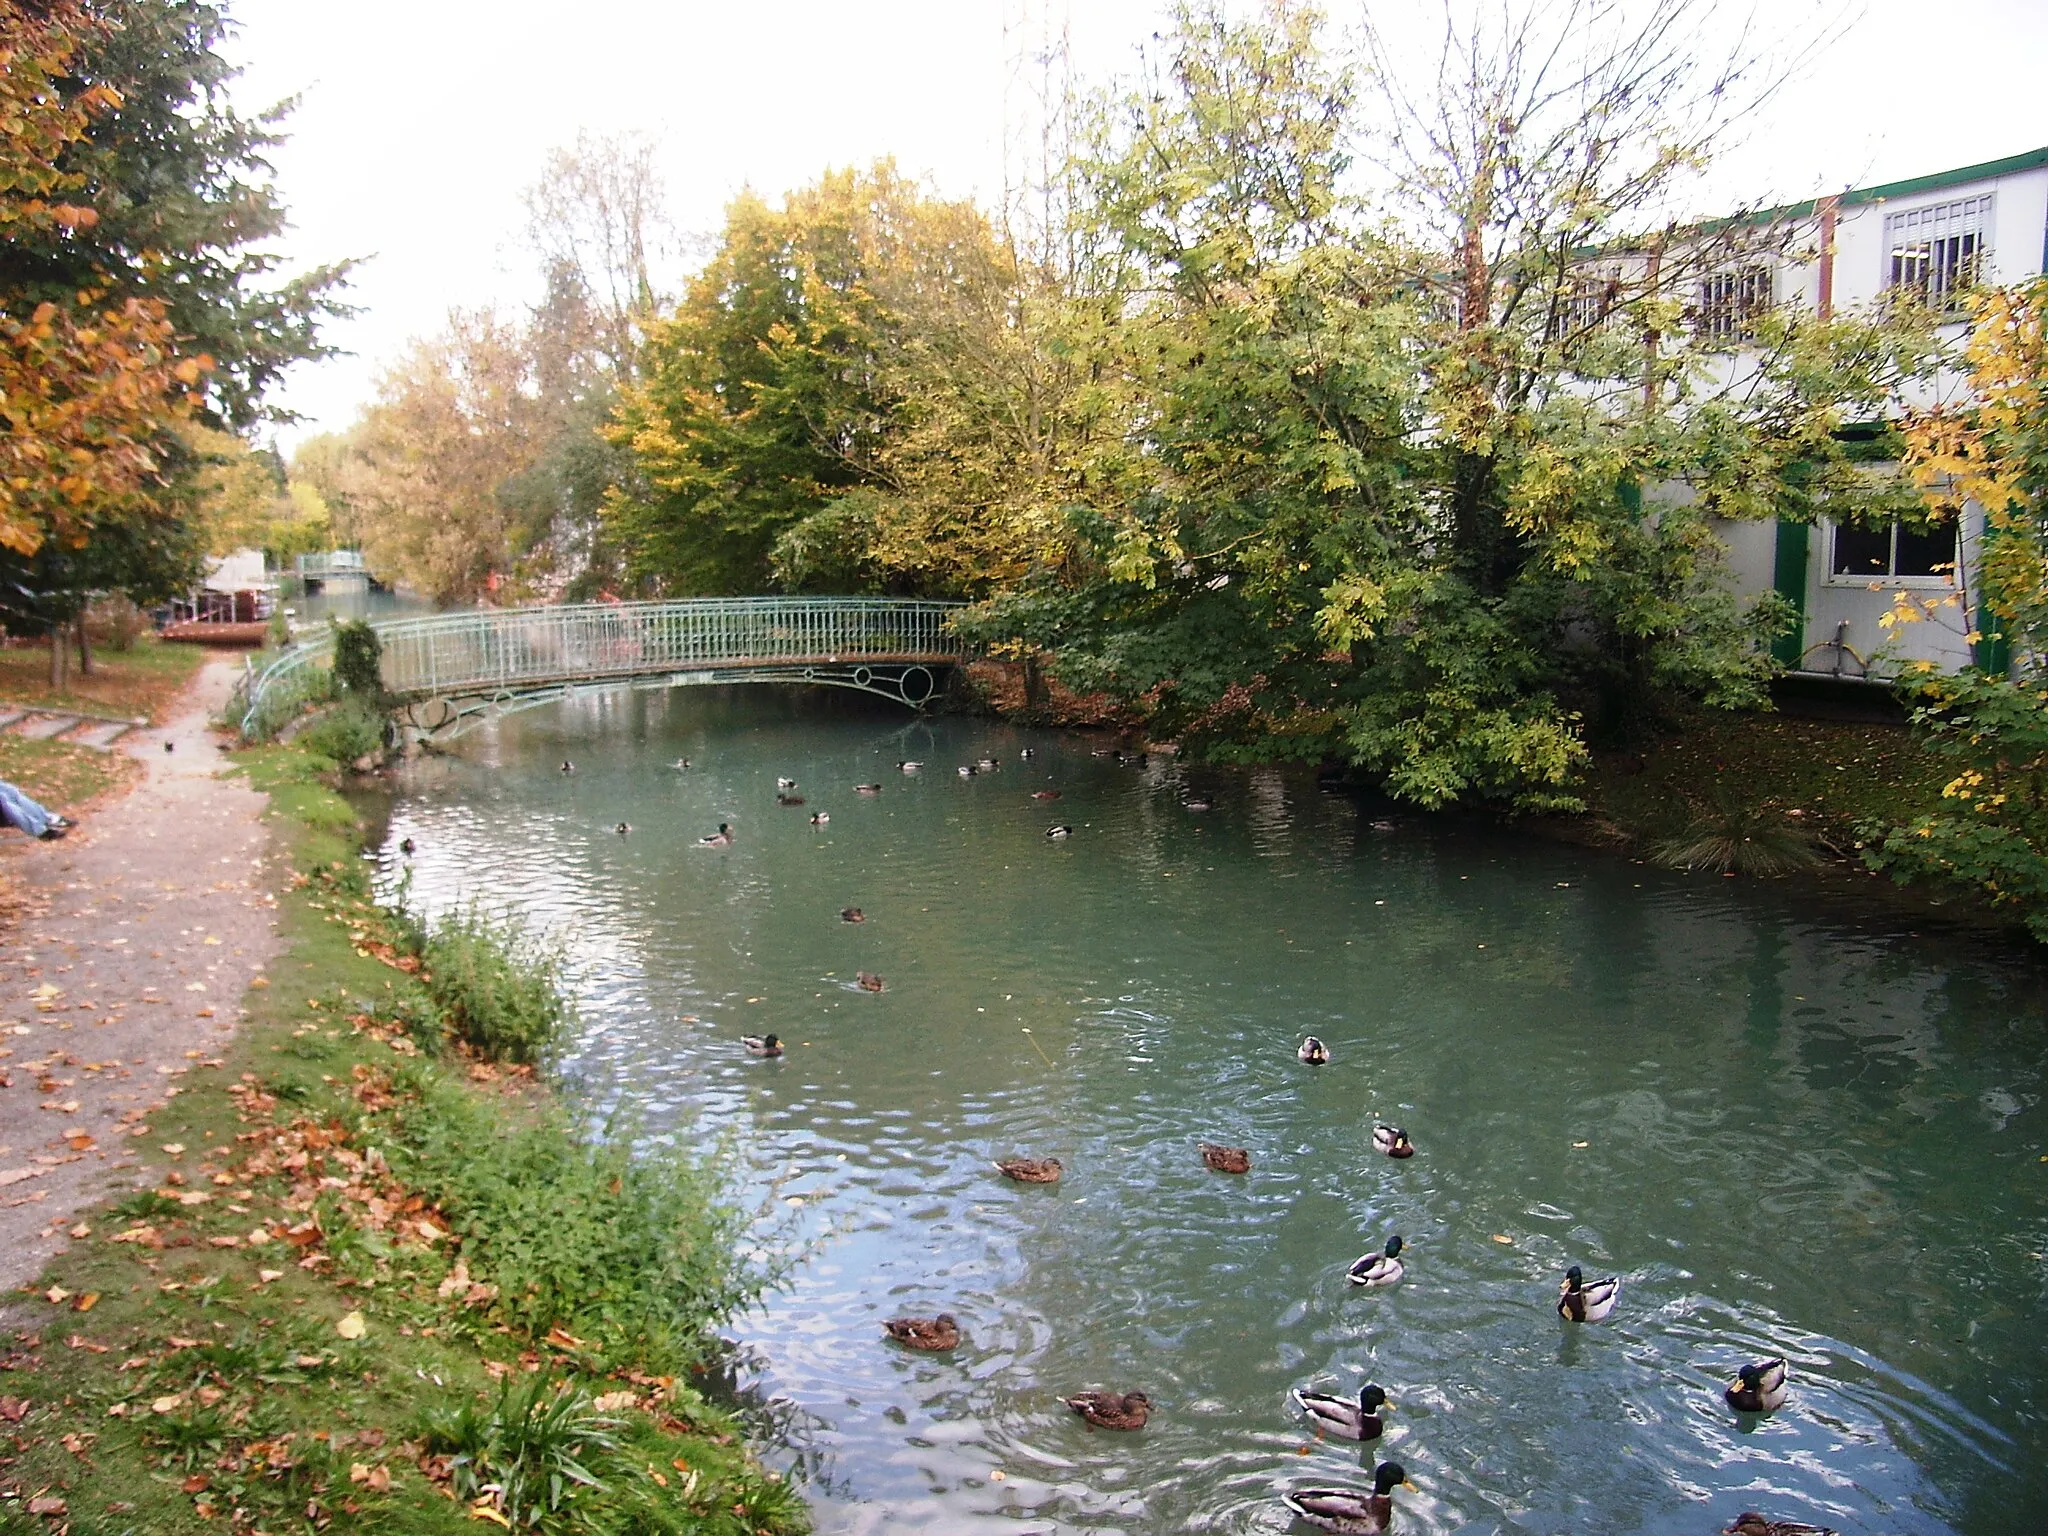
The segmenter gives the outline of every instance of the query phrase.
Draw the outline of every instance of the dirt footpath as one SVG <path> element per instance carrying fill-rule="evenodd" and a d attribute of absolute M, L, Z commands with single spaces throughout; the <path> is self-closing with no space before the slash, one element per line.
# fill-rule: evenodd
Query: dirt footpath
<path fill-rule="evenodd" d="M 146 1183 L 166 1165 L 147 1123 L 193 1064 L 215 1059 L 240 1015 L 240 1000 L 275 952 L 276 864 L 262 814 L 266 799 L 238 779 L 218 776 L 224 762 L 208 725 L 227 697 L 238 663 L 214 659 L 179 699 L 168 726 L 130 735 L 119 747 L 144 763 L 146 781 L 87 818 L 63 841 L 37 843 L 5 830 L 0 850 L 31 903 L 15 929 L 0 940 L 0 1296 L 33 1278 L 63 1245 L 78 1213 L 112 1188 Z"/>

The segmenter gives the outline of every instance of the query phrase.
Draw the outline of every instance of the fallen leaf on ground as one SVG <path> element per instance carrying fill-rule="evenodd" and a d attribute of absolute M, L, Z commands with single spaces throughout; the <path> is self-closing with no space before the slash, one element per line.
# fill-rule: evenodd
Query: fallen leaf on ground
<path fill-rule="evenodd" d="M 75 1310 L 82 1313 L 89 1311 L 96 1305 L 100 1298 L 100 1293 L 88 1292 L 78 1298 L 74 1305 Z"/>
<path fill-rule="evenodd" d="M 183 1394 L 171 1394 L 155 1398 L 150 1405 L 152 1412 L 161 1415 L 172 1413 L 184 1402 Z"/>
<path fill-rule="evenodd" d="M 259 1269 L 258 1274 L 259 1283 L 267 1284 L 283 1277 L 284 1272 L 279 1270 Z"/>
<path fill-rule="evenodd" d="M 44 1300 L 53 1305 L 60 1304 L 70 1297 L 72 1293 L 60 1287 L 52 1286 L 44 1294 Z"/>
<path fill-rule="evenodd" d="M 7 1397 L 0 1397 L 0 1420 L 9 1423 L 19 1423 L 31 1410 L 32 1404 L 26 1399 Z"/>
<path fill-rule="evenodd" d="M 361 1311 L 353 1311 L 337 1321 L 334 1329 L 341 1338 L 355 1340 L 364 1337 L 368 1327 Z"/>
<path fill-rule="evenodd" d="M 509 1530 L 513 1529 L 510 1520 L 486 1502 L 480 1501 L 470 1507 L 468 1512 L 471 1518 L 476 1519 L 487 1520 Z"/>
<path fill-rule="evenodd" d="M 30 1513 L 43 1516 L 63 1516 L 67 1511 L 67 1504 L 63 1498 L 52 1495 L 32 1497 L 27 1506 Z"/>

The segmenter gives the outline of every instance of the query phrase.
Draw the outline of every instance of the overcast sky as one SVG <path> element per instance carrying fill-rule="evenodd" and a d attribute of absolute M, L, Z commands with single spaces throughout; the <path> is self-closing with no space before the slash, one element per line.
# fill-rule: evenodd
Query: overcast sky
<path fill-rule="evenodd" d="M 352 355 L 298 368 L 280 399 L 309 420 L 284 438 L 346 426 L 407 338 L 436 330 L 449 307 L 523 301 L 533 290 L 520 198 L 551 150 L 579 134 L 642 131 L 658 141 L 671 211 L 685 231 L 714 232 L 727 198 L 746 185 L 774 195 L 823 170 L 889 155 L 944 193 L 994 199 L 1002 188 L 1006 27 L 1037 37 L 1046 12 L 1069 29 L 1076 72 L 1093 81 L 1127 70 L 1166 12 L 1159 0 L 794 0 L 754 5 L 696 0 L 354 0 L 342 7 L 287 0 L 228 0 L 239 29 L 226 51 L 246 68 L 236 99 L 248 111 L 294 94 L 303 98 L 275 164 L 294 222 L 286 249 L 299 264 L 366 256 L 351 297 L 365 312 L 329 334 Z M 1784 0 L 1768 11 L 1773 26 L 1801 26 L 1800 16 L 1845 18 L 1839 38 L 1772 104 L 1714 178 L 1729 199 L 1792 197 L 1934 172 L 2048 145 L 2048 4 L 2041 0 L 1869 0 L 1859 9 Z M 1361 15 L 1354 0 L 1332 0 L 1331 22 L 1341 29 Z M 1414 17 L 1436 9 L 1407 0 L 1373 14 Z"/>

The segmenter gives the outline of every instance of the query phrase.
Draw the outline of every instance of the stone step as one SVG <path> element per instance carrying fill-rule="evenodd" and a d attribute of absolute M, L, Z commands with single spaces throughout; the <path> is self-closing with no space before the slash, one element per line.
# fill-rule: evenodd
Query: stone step
<path fill-rule="evenodd" d="M 0 707 L 0 731 L 4 731 L 26 717 L 26 711 L 19 709 Z"/>
<path fill-rule="evenodd" d="M 127 722 L 114 721 L 108 722 L 86 722 L 85 727 L 66 739 L 70 743 L 101 751 L 109 751 L 117 740 L 132 728 Z"/>
<path fill-rule="evenodd" d="M 51 715 L 38 714 L 33 716 L 25 723 L 15 729 L 14 734 L 28 739 L 46 740 L 71 728 L 77 724 L 77 717 L 63 714 Z"/>

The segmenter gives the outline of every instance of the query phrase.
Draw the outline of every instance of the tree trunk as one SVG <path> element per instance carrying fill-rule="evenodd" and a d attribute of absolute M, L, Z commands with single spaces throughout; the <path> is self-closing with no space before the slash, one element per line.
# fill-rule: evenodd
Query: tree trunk
<path fill-rule="evenodd" d="M 82 616 L 76 623 L 76 627 L 81 677 L 89 677 L 93 675 L 93 662 L 86 622 Z"/>
<path fill-rule="evenodd" d="M 52 692 L 60 695 L 66 692 L 69 651 L 68 624 L 53 624 L 50 633 L 50 652 L 49 685 Z"/>

